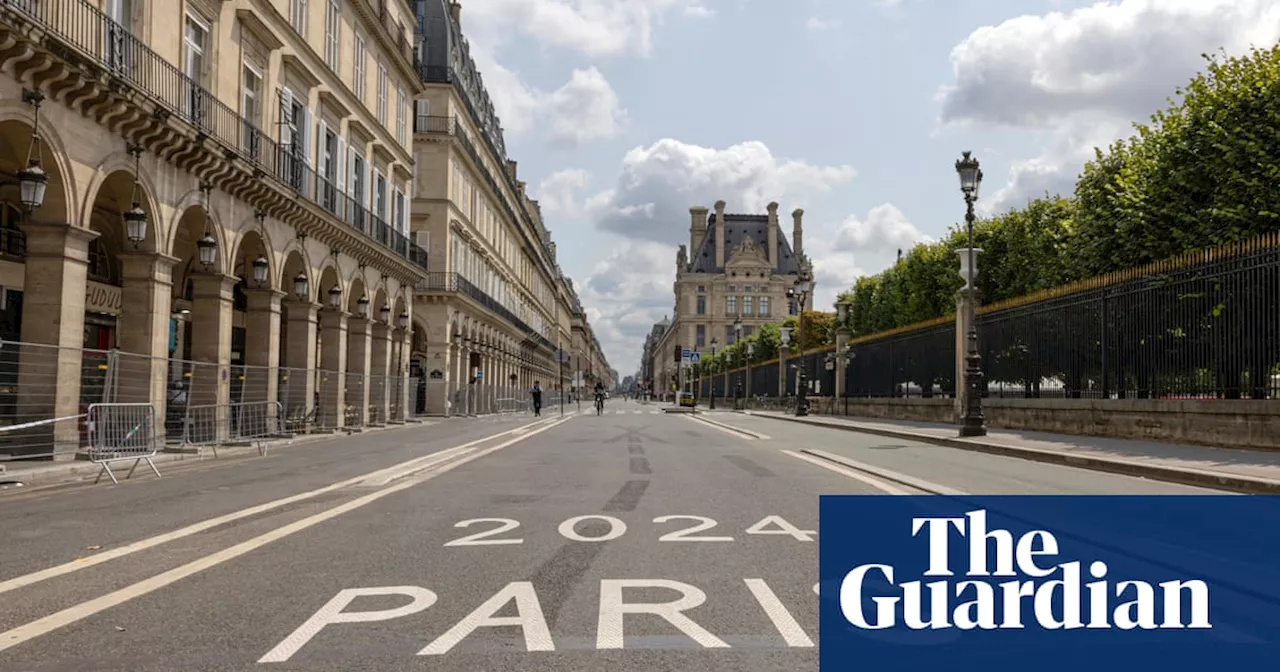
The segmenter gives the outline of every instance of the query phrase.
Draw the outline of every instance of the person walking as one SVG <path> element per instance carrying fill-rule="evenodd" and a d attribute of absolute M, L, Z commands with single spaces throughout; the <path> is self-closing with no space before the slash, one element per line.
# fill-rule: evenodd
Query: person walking
<path fill-rule="evenodd" d="M 540 413 L 542 405 L 542 390 L 538 381 L 535 381 L 531 390 L 531 398 L 535 417 L 540 417 Z"/>

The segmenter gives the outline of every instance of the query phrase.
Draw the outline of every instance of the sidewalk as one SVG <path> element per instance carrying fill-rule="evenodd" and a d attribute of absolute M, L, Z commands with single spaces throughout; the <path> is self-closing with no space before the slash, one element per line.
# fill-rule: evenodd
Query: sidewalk
<path fill-rule="evenodd" d="M 959 438 L 957 425 L 865 418 L 852 419 L 814 415 L 802 417 L 775 411 L 745 411 L 750 415 L 912 440 L 968 450 L 1136 476 L 1188 485 L 1253 494 L 1280 494 L 1280 453 L 1097 437 L 1089 437 L 1011 430 L 989 429 L 987 437 Z"/>
<path fill-rule="evenodd" d="M 102 470 L 102 465 L 81 459 L 68 461 L 28 460 L 16 460 L 0 463 L 0 492 L 17 487 L 32 487 L 60 484 L 96 478 Z M 258 445 L 230 444 L 217 447 L 219 458 L 213 458 L 212 448 L 207 448 L 204 456 L 191 452 L 160 452 L 151 458 L 163 476 L 164 465 L 180 462 L 235 458 L 259 454 Z M 301 434 L 291 438 L 275 439 L 265 442 L 266 455 L 279 448 L 337 439 L 351 438 L 358 435 L 342 431 L 328 434 Z M 415 419 L 403 424 L 390 424 L 385 426 L 363 428 L 360 434 L 364 434 L 436 424 L 435 419 Z M 112 463 L 112 468 L 123 483 L 124 475 L 132 466 L 132 461 L 125 460 Z M 155 477 L 143 462 L 133 476 L 145 475 Z M 101 481 L 110 484 L 110 478 L 103 473 Z"/>

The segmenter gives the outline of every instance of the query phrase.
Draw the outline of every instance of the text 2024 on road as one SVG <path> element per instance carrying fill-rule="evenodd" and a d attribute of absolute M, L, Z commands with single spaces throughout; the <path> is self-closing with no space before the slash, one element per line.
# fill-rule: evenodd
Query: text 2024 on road
<path fill-rule="evenodd" d="M 568 540 L 580 542 L 605 542 L 621 538 L 628 530 L 627 523 L 615 516 L 589 514 L 566 519 L 558 527 L 559 534 Z M 656 538 L 661 542 L 732 542 L 737 540 L 732 536 L 702 534 L 720 525 L 716 520 L 703 516 L 678 514 L 659 516 L 652 519 L 653 526 L 687 523 L 685 527 L 676 528 Z M 519 521 L 507 518 L 475 518 L 454 523 L 455 528 L 467 528 L 480 525 L 492 525 L 496 526 L 444 543 L 446 547 L 505 545 L 516 545 L 524 543 L 524 538 L 510 536 L 500 537 L 522 526 Z M 802 542 L 813 542 L 817 534 L 815 530 L 801 529 L 779 515 L 769 515 L 744 530 L 747 535 L 783 535 Z M 607 529 L 599 533 L 585 534 L 579 531 L 579 527 L 592 522 L 603 523 Z"/>

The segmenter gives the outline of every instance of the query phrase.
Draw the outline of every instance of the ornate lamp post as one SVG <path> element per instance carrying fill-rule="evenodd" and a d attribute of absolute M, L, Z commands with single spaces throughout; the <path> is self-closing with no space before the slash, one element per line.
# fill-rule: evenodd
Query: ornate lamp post
<path fill-rule="evenodd" d="M 982 361 L 978 349 L 978 338 L 976 324 L 976 297 L 974 251 L 974 226 L 975 220 L 974 205 L 978 197 L 979 189 L 983 176 L 978 159 L 972 157 L 970 151 L 963 151 L 963 157 L 955 164 L 966 206 L 966 223 L 968 238 L 968 262 L 966 272 L 968 299 L 967 305 L 968 319 L 966 367 L 965 373 L 966 385 L 965 415 L 959 433 L 961 437 L 984 436 L 986 432 L 981 404 L 983 385 Z"/>
<path fill-rule="evenodd" d="M 743 328 L 742 317 L 740 313 L 733 324 L 734 338 L 734 344 L 739 344 L 741 343 Z M 725 376 L 725 396 L 729 397 L 729 371 L 726 367 Z M 734 358 L 735 363 L 741 359 L 743 355 L 740 344 L 739 346 L 738 353 Z M 740 393 L 735 391 L 734 396 L 734 407 L 736 410 Z M 737 385 L 740 391 L 741 384 Z"/>
<path fill-rule="evenodd" d="M 799 388 L 797 396 L 795 415 L 799 417 L 809 415 L 807 396 L 807 374 L 804 359 L 804 334 L 803 316 L 809 295 L 812 288 L 811 280 L 807 267 L 802 267 L 794 286 L 787 291 L 788 299 L 796 299 L 798 307 L 797 333 L 798 349 L 797 357 L 800 361 L 798 365 L 797 374 Z"/>

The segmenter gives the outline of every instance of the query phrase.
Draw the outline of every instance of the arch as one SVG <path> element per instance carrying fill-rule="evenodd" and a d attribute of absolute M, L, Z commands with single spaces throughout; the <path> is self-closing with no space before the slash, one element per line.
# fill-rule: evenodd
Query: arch
<path fill-rule="evenodd" d="M 388 299 L 387 293 L 382 286 L 378 286 L 372 293 L 371 302 L 371 314 L 378 315 L 378 320 L 382 321 L 379 313 L 385 305 L 388 309 L 388 317 L 387 322 L 392 326 L 396 326 L 396 319 L 399 313 L 395 311 Z"/>
<path fill-rule="evenodd" d="M 65 143 L 46 112 L 42 117 L 39 132 L 41 144 L 41 165 L 48 175 L 49 179 L 44 204 L 33 213 L 33 219 L 77 224 L 73 218 L 80 200 Z M 33 109 L 19 97 L 0 102 L 0 168 L 10 172 L 15 172 L 25 167 L 34 122 Z M 7 156 L 13 156 L 12 162 L 3 159 Z M 44 108 L 48 109 L 48 97 Z"/>
<path fill-rule="evenodd" d="M 326 263 L 316 275 L 316 279 L 313 291 L 317 301 L 326 309 L 330 308 L 328 293 L 330 289 L 336 285 L 345 295 L 346 291 L 337 269 L 335 265 L 331 263 Z"/>
<path fill-rule="evenodd" d="M 362 273 L 357 272 L 348 282 L 348 291 L 346 292 L 345 301 L 346 311 L 353 315 L 358 315 L 357 308 L 360 299 L 363 298 L 369 299 L 368 294 Z M 376 309 L 372 303 L 368 303 L 369 315 L 376 314 Z"/>
<path fill-rule="evenodd" d="M 300 247 L 294 247 L 284 252 L 284 261 L 279 266 L 280 275 L 273 280 L 279 288 L 292 298 L 299 299 L 294 292 L 294 280 L 300 272 L 305 274 L 308 280 L 305 300 L 314 302 L 317 295 L 317 280 L 306 258 L 306 250 Z"/>
<path fill-rule="evenodd" d="M 106 193 L 119 207 L 118 212 L 122 214 L 132 206 L 135 175 L 133 157 L 121 150 L 107 156 L 99 164 L 86 188 L 80 220 L 87 226 L 91 219 L 99 197 Z M 136 248 L 141 251 L 152 251 L 168 249 L 168 241 L 164 239 L 167 227 L 158 224 L 162 214 L 155 196 L 157 192 L 149 173 L 143 168 L 138 171 L 137 180 L 139 190 L 138 199 L 140 205 L 147 215 L 147 237 Z M 122 175 L 126 184 L 120 184 Z M 118 224 L 123 228 L 122 218 Z"/>
<path fill-rule="evenodd" d="M 167 227 L 168 254 L 184 260 L 196 254 L 195 242 L 205 235 L 205 215 L 206 211 L 202 192 L 198 189 L 193 189 L 185 194 L 176 205 L 173 218 Z M 218 215 L 217 206 L 213 203 L 214 195 L 211 190 L 208 212 L 208 232 L 212 234 L 218 245 L 212 272 L 224 272 L 228 265 L 227 258 L 228 248 L 226 232 Z"/>
<path fill-rule="evenodd" d="M 275 270 L 277 265 L 276 258 L 271 249 L 269 238 L 256 228 L 244 230 L 236 236 L 234 243 L 234 250 L 231 256 L 230 274 L 238 276 L 248 283 L 254 283 L 252 263 L 260 254 L 268 261 L 268 269 L 267 278 L 262 288 L 283 288 L 283 285 L 277 285 L 274 281 L 276 275 Z"/>

